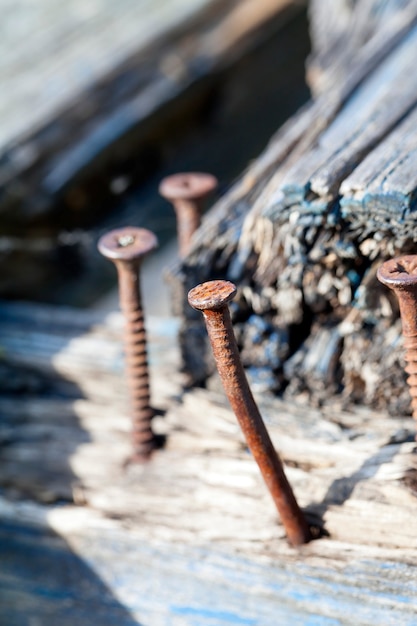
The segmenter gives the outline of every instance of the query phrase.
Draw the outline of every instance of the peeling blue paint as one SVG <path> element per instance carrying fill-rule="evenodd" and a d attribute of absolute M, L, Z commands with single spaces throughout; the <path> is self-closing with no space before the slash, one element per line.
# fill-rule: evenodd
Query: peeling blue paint
<path fill-rule="evenodd" d="M 247 626 L 254 626 L 258 623 L 256 619 L 249 618 L 245 618 L 234 613 L 223 611 L 213 610 L 201 607 L 202 608 L 174 606 L 170 608 L 173 613 L 175 613 L 186 616 L 186 615 L 200 617 L 211 620 L 215 619 L 220 620 L 225 624 L 237 624 Z"/>

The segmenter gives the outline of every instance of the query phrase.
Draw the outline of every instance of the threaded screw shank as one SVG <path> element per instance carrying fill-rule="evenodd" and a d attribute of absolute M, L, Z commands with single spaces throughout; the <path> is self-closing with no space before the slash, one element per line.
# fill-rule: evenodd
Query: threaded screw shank
<path fill-rule="evenodd" d="M 147 340 L 141 296 L 140 279 L 139 271 L 142 259 L 149 252 L 157 247 L 157 240 L 154 234 L 144 229 L 129 227 L 111 231 L 102 237 L 99 241 L 98 247 L 100 252 L 115 263 L 118 274 L 119 295 L 120 305 L 125 320 L 124 337 L 125 359 L 125 369 L 131 404 L 133 454 L 130 461 L 143 461 L 148 459 L 156 445 L 156 440 L 150 424 L 155 413 L 150 404 L 150 390 L 147 353 Z"/>

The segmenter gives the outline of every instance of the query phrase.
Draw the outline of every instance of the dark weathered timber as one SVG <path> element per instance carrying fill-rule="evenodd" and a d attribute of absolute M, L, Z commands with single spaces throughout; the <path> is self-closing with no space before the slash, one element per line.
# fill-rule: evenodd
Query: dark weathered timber
<path fill-rule="evenodd" d="M 329 46 L 326 89 L 317 88 L 317 97 L 282 128 L 265 151 L 207 217 L 182 270 L 186 286 L 219 277 L 235 281 L 240 287 L 234 314 L 245 365 L 254 382 L 266 390 L 308 398 L 315 403 L 334 402 L 371 404 L 394 415 L 411 410 L 401 360 L 397 304 L 375 280 L 377 266 L 388 257 L 415 250 L 415 201 L 417 186 L 415 175 L 415 123 L 417 107 L 417 82 L 413 68 L 417 52 L 417 1 L 398 4 L 394 1 L 385 3 L 381 14 L 379 3 L 362 1 L 352 5 L 337 27 L 347 35 L 355 31 L 360 41 L 364 36 L 363 14 L 373 16 L 369 23 L 369 41 L 349 47 L 342 58 L 325 38 L 314 47 Z M 193 364 L 192 346 L 184 346 L 184 365 Z M 204 371 L 196 369 L 196 381 L 202 383 Z M 330 10 L 328 22 L 321 24 L 324 30 L 333 24 Z M 206 363 L 206 376 L 211 372 L 211 363 Z"/>
<path fill-rule="evenodd" d="M 394 255 L 396 250 L 411 248 L 417 237 L 415 203 L 415 194 L 417 187 L 416 165 L 417 145 L 416 133 L 417 109 L 414 108 L 405 118 L 360 164 L 341 184 L 341 205 L 342 215 L 353 232 L 361 232 L 362 247 L 370 246 L 378 249 L 384 246 L 389 254 Z M 372 240 L 377 232 L 380 243 L 375 244 Z"/>

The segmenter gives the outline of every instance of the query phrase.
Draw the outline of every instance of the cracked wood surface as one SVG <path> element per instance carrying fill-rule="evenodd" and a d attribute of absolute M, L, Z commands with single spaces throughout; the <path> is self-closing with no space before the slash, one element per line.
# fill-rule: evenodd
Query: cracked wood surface
<path fill-rule="evenodd" d="M 415 128 L 417 98 L 417 83 L 412 69 L 417 50 L 417 2 L 361 0 L 352 4 L 311 2 L 313 53 L 310 66 L 319 75 L 312 100 L 278 131 L 260 157 L 243 174 L 231 190 L 207 213 L 185 262 L 172 273 L 173 281 L 187 289 L 198 283 L 218 277 L 235 282 L 239 289 L 234 308 L 240 343 L 251 377 L 265 389 L 289 397 L 306 394 L 313 403 L 359 402 L 394 415 L 407 414 L 410 403 L 405 380 L 398 308 L 394 298 L 378 285 L 375 275 L 379 265 L 390 256 L 415 252 L 416 231 L 416 167 Z M 182 360 L 196 384 L 206 381 L 211 375 L 211 364 L 198 357 L 204 342 L 204 330 L 192 313 L 183 311 Z M 192 340 L 187 340 L 186 328 L 192 328 Z"/>
<path fill-rule="evenodd" d="M 121 316 L 4 303 L 1 308 L 0 343 L 2 347 L 1 448 L 0 545 L 6 556 L 0 576 L 9 593 L 4 599 L 11 625 L 19 624 L 18 617 L 23 605 L 44 624 L 70 624 L 75 614 L 80 624 L 87 624 L 95 603 L 107 602 L 108 614 L 100 623 L 131 624 L 227 624 L 233 619 L 250 624 L 325 624 L 413 624 L 415 610 L 417 543 L 414 520 L 416 513 L 416 465 L 413 419 L 395 418 L 360 407 L 353 411 L 324 407 L 320 410 L 262 395 L 257 398 L 273 441 L 285 463 L 287 474 L 302 507 L 312 523 L 322 523 L 327 535 L 296 551 L 288 547 L 273 504 L 222 393 L 213 389 L 182 392 L 176 341 L 177 322 L 153 318 L 148 322 L 153 404 L 167 413 L 155 419 L 155 430 L 167 434 L 167 444 L 148 465 L 122 468 L 129 449 L 129 416 L 122 371 Z M 38 588 L 34 590 L 28 557 L 43 563 L 36 574 Z M 54 573 L 53 556 L 67 561 L 67 575 Z M 20 373 L 18 396 L 9 384 Z M 43 588 L 49 590 L 51 597 L 38 600 Z M 64 589 L 73 596 L 65 601 L 58 593 Z"/>

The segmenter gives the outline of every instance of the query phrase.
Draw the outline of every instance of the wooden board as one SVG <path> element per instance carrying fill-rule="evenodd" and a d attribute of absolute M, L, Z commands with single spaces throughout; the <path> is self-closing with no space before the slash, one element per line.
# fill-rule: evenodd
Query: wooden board
<path fill-rule="evenodd" d="M 310 0 L 309 10 L 312 50 L 307 66 L 307 76 L 312 90 L 315 96 L 331 91 L 338 85 L 350 80 L 352 75 L 352 65 L 363 65 L 368 72 L 390 53 L 415 21 L 415 0 L 379 2 L 372 0 L 363 0 L 350 4 L 340 0 Z"/>
<path fill-rule="evenodd" d="M 1 305 L 0 332 L 4 368 L 18 367 L 23 376 L 29 372 L 45 385 L 16 395 L 10 390 L 0 398 L 1 434 L 0 548 L 3 554 L 0 577 L 5 595 L 6 626 L 20 624 L 25 611 L 43 624 L 91 623 L 92 615 L 100 615 L 101 623 L 202 625 L 207 624 L 347 624 L 412 624 L 415 618 L 417 539 L 413 526 L 416 512 L 414 424 L 410 418 L 394 418 L 362 408 L 355 411 L 309 408 L 260 394 L 257 398 L 274 442 L 286 465 L 288 476 L 312 524 L 321 525 L 328 535 L 296 551 L 288 546 L 274 507 L 222 393 L 206 390 L 182 391 L 174 320 L 148 320 L 153 403 L 167 412 L 155 420 L 155 429 L 167 435 L 167 445 L 146 466 L 122 467 L 129 450 L 129 419 L 122 374 L 121 316 L 20 305 Z M 55 569 L 58 559 L 66 568 Z"/>
<path fill-rule="evenodd" d="M 141 151 L 151 143 L 155 144 L 167 125 L 178 124 L 178 119 L 193 107 L 192 100 L 177 102 L 188 89 L 239 58 L 266 35 L 268 20 L 285 20 L 305 3 L 292 0 L 234 1 L 203 0 L 159 2 L 123 0 L 117 4 L 72 1 L 57 10 L 53 1 L 33 6 L 23 0 L 13 3 L 6 0 L 2 25 L 4 52 L 0 69 L 4 96 L 0 110 L 0 207 L 3 223 L 13 224 L 38 220 L 60 203 L 71 210 L 86 210 L 87 198 L 94 188 L 95 204 L 108 202 L 113 178 L 117 196 L 121 166 L 133 158 L 137 162 L 134 168 L 137 176 L 146 171 L 150 164 L 141 163 Z M 197 90 L 193 100 L 203 100 L 201 85 Z M 157 122 L 154 118 L 157 112 L 165 112 Z M 170 104 L 169 116 L 164 110 Z"/>
<path fill-rule="evenodd" d="M 412 69 L 417 50 L 417 1 L 398 4 L 395 0 L 383 4 L 362 0 L 347 8 L 343 2 L 327 12 L 322 6 L 315 22 L 316 3 L 311 8 L 318 39 L 313 46 L 312 63 L 323 64 L 323 86 L 316 89 L 315 98 L 278 131 L 263 154 L 249 167 L 230 192 L 216 204 L 194 239 L 194 246 L 184 265 L 173 272 L 174 284 L 181 283 L 186 290 L 203 281 L 221 277 L 234 281 L 240 287 L 234 308 L 240 348 L 254 380 L 263 382 L 264 388 L 290 397 L 297 395 L 317 404 L 325 402 L 361 403 L 398 415 L 411 410 L 403 369 L 403 355 L 396 299 L 376 281 L 376 269 L 387 257 L 415 251 L 415 215 L 416 179 L 415 120 L 417 101 L 417 83 Z M 193 346 L 204 344 L 202 321 L 184 310 L 183 363 L 199 385 L 210 376 L 213 367 L 209 361 L 197 367 Z M 199 341 L 187 342 L 185 329 L 191 325 Z M 340 37 L 331 38 L 335 19 Z M 342 41 L 350 41 L 346 50 Z"/>

